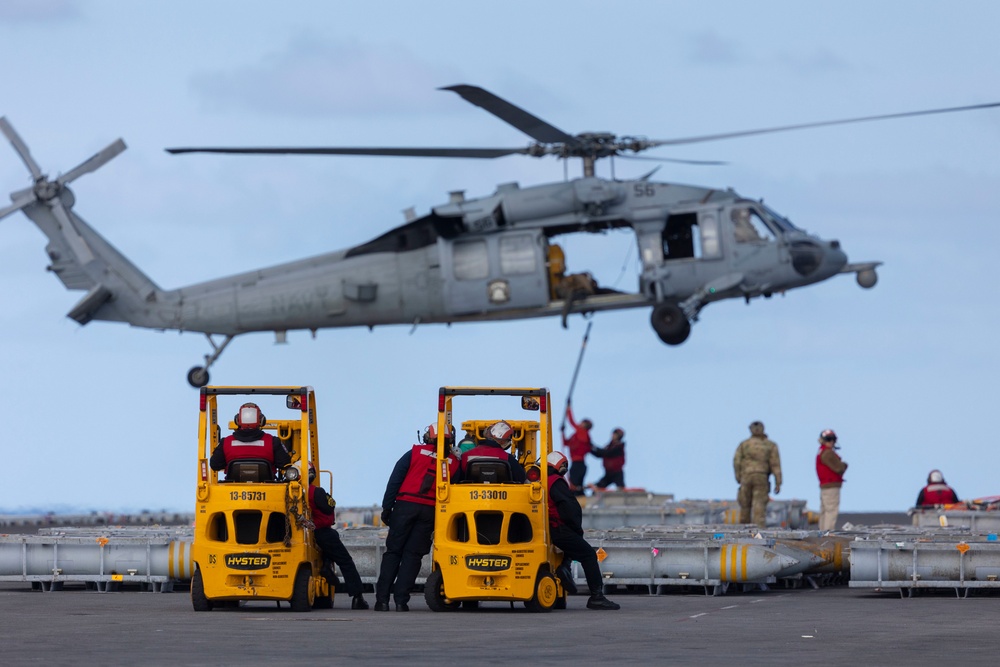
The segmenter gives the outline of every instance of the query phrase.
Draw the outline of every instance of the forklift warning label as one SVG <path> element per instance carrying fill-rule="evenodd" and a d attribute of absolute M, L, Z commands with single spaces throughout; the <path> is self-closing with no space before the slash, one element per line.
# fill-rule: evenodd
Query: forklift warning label
<path fill-rule="evenodd" d="M 506 570 L 510 568 L 512 560 L 509 556 L 475 555 L 465 555 L 466 567 L 471 570 L 492 572 Z"/>
<path fill-rule="evenodd" d="M 249 553 L 226 554 L 225 558 L 225 563 L 228 568 L 239 570 L 259 570 L 269 567 L 271 558 L 269 554 Z"/>

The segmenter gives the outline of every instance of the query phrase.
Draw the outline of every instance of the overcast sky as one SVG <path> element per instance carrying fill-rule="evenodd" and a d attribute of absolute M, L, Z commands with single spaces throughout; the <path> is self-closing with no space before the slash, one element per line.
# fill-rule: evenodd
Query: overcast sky
<path fill-rule="evenodd" d="M 483 197 L 501 183 L 539 184 L 563 179 L 562 163 L 514 156 L 493 161 L 324 157 L 169 156 L 164 147 L 190 145 L 524 146 L 526 136 L 439 87 L 462 83 L 481 85 L 568 132 L 599 131 L 669 138 L 856 116 L 1000 101 L 999 3 L 991 2 L 869 1 L 669 2 L 257 2 L 0 0 L 0 108 L 50 175 L 65 171 L 121 136 L 129 150 L 74 184 L 75 211 L 166 289 L 362 243 L 403 222 L 407 206 L 424 215 L 456 190 Z M 667 347 L 652 333 L 647 310 L 597 314 L 573 401 L 579 417 L 591 417 L 600 445 L 619 426 L 626 430 L 628 485 L 688 498 L 736 498 L 731 456 L 755 419 L 780 446 L 785 482 L 779 496 L 819 504 L 814 462 L 819 431 L 834 428 L 848 464 L 841 510 L 901 511 L 911 506 L 930 469 L 939 468 L 964 499 L 1000 493 L 995 467 L 1000 283 L 994 265 L 1000 251 L 1000 109 L 763 136 L 662 150 L 657 155 L 729 162 L 719 167 L 664 165 L 656 180 L 728 188 L 765 202 L 811 233 L 840 240 L 851 261 L 884 260 L 877 288 L 863 291 L 849 275 L 748 305 L 735 300 L 708 306 L 683 347 Z M 0 512 L 59 506 L 89 509 L 193 509 L 198 401 L 184 374 L 210 350 L 202 334 L 159 333 L 101 321 L 81 327 L 64 316 L 80 298 L 46 271 L 45 239 L 22 213 L 0 220 L 0 394 L 7 475 L 0 487 Z M 289 345 L 275 346 L 272 333 L 237 337 L 212 369 L 212 384 L 310 384 L 317 389 L 324 468 L 332 468 L 340 506 L 378 504 L 394 461 L 434 417 L 439 385 L 547 386 L 563 405 L 586 323 L 578 315 L 564 331 L 556 319 L 506 323 L 334 330 L 288 332 Z M 632 235 L 617 233 L 562 239 L 570 271 L 591 270 L 604 285 L 632 291 L 638 286 Z M 5 141 L 0 146 L 0 187 L 11 193 L 30 184 L 28 171 Z M 617 161 L 618 178 L 640 177 L 651 163 Z M 601 476 L 594 458 L 587 481 Z"/>

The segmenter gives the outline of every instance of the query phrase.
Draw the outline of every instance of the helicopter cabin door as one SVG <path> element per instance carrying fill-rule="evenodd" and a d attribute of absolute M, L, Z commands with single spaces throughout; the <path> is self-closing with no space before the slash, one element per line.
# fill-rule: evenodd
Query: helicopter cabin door
<path fill-rule="evenodd" d="M 445 286 L 446 310 L 453 315 L 476 314 L 545 306 L 548 302 L 547 270 L 545 258 L 547 242 L 540 230 L 518 230 L 454 240 L 440 239 L 442 280 Z"/>
<path fill-rule="evenodd" d="M 661 233 L 663 265 L 668 271 L 659 288 L 662 294 L 668 297 L 691 294 L 699 290 L 708 282 L 726 271 L 724 250 L 718 207 L 704 207 L 696 210 L 672 212 L 667 218 Z"/>

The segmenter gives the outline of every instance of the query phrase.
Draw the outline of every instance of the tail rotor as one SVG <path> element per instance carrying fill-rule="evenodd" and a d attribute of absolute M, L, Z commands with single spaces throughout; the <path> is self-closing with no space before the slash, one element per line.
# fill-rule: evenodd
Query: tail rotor
<path fill-rule="evenodd" d="M 71 192 L 66 186 L 78 178 L 99 168 L 125 150 L 126 146 L 122 139 L 117 140 L 64 174 L 52 181 L 43 173 L 24 142 L 4 116 L 0 118 L 0 130 L 10 142 L 30 172 L 34 182 L 32 187 L 11 194 L 12 204 L 0 210 L 0 219 L 36 203 L 43 203 L 47 205 L 61 227 L 68 245 L 81 264 L 85 265 L 94 259 L 94 254 L 74 223 L 67 209 L 72 207 L 74 200 Z"/>

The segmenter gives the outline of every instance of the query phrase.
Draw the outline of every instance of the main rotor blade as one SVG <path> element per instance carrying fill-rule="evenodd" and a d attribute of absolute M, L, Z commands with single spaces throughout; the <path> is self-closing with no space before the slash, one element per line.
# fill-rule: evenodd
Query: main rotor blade
<path fill-rule="evenodd" d="M 1 219 L 23 208 L 36 201 L 36 197 L 32 193 L 15 200 L 12 204 L 0 210 L 0 219 Z"/>
<path fill-rule="evenodd" d="M 439 89 L 452 91 L 458 94 L 467 101 L 489 112 L 538 141 L 544 143 L 559 143 L 576 144 L 576 138 L 482 88 L 475 86 L 460 84 Z"/>
<path fill-rule="evenodd" d="M 57 181 L 60 185 L 68 184 L 83 175 L 94 171 L 115 157 L 126 149 L 126 144 L 120 138 L 58 178 Z"/>
<path fill-rule="evenodd" d="M 666 140 L 649 140 L 649 147 L 686 144 L 703 142 L 803 129 L 854 123 L 892 119 L 928 115 L 977 110 L 1000 107 L 1000 102 L 973 105 L 878 115 L 837 120 L 825 121 L 751 130 Z"/>
<path fill-rule="evenodd" d="M 693 160 L 673 158 L 664 158 L 645 156 L 619 154 L 614 157 L 618 159 L 649 161 L 697 165 L 717 166 L 730 164 L 728 162 L 722 161 Z"/>
<path fill-rule="evenodd" d="M 39 167 L 32 157 L 28 148 L 5 117 L 0 117 L 0 130 L 5 135 L 30 171 L 34 180 L 37 180 L 42 177 L 42 173 Z"/>
<path fill-rule="evenodd" d="M 515 154 L 530 154 L 529 148 L 380 148 L 376 147 L 340 148 L 333 147 L 305 148 L 261 147 L 247 148 L 199 147 L 197 148 L 166 148 L 167 152 L 172 154 L 195 153 L 240 154 L 266 154 L 277 155 L 288 154 L 311 155 L 351 155 L 374 156 L 428 157 L 461 158 L 495 158 Z"/>

